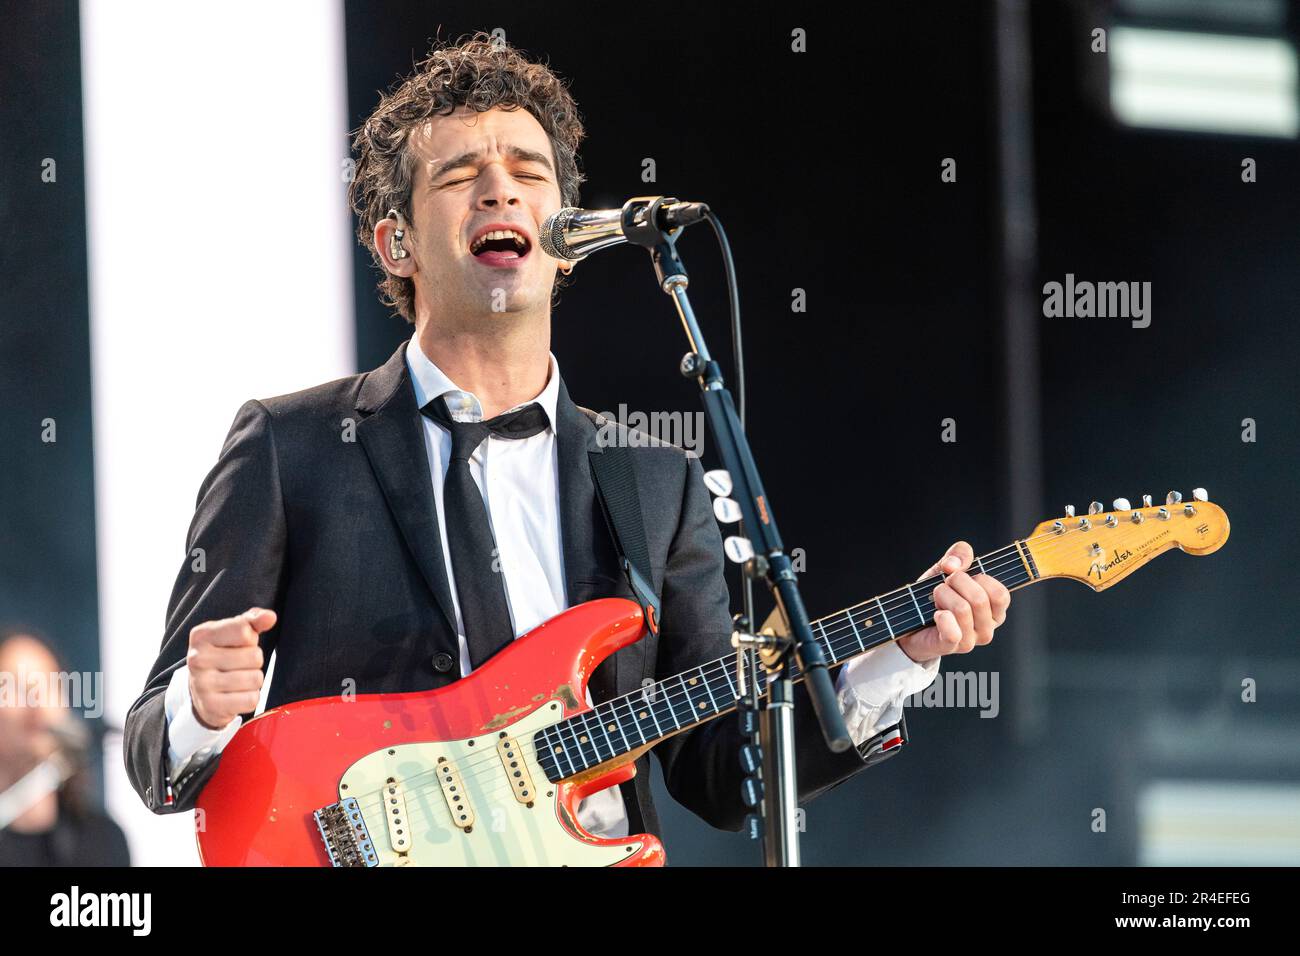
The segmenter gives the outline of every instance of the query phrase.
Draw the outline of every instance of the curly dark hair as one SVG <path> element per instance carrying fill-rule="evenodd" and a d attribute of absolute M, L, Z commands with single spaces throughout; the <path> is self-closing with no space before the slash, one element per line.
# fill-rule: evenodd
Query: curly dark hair
<path fill-rule="evenodd" d="M 414 281 L 387 273 L 373 242 L 373 228 L 394 207 L 411 221 L 410 198 L 415 158 L 407 146 L 410 136 L 434 115 L 449 115 L 462 105 L 483 112 L 496 107 L 509 110 L 524 108 L 536 118 L 546 132 L 552 146 L 563 206 L 578 206 L 580 185 L 585 179 L 578 166 L 578 148 L 585 134 L 577 107 L 565 83 L 544 64 L 530 62 L 518 49 L 482 31 L 456 44 L 436 44 L 414 72 L 381 97 L 378 107 L 354 133 L 352 145 L 357 154 L 355 173 L 349 188 L 349 201 L 358 218 L 357 237 L 369 249 L 382 277 L 378 285 L 383 303 L 396 309 L 408 322 L 414 323 Z"/>

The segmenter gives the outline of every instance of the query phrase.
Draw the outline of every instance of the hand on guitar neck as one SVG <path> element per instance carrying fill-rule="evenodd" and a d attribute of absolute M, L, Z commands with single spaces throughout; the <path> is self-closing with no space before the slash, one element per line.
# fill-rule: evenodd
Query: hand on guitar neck
<path fill-rule="evenodd" d="M 934 624 L 899 638 L 896 643 L 909 658 L 918 663 L 924 663 L 949 654 L 970 652 L 974 647 L 990 643 L 996 629 L 1004 623 L 1011 598 L 1008 588 L 993 576 L 981 573 L 971 575 L 966 572 L 974 560 L 973 548 L 968 542 L 960 541 L 950 547 L 944 556 L 921 575 L 918 581 L 940 574 L 946 575 L 946 581 L 934 588 L 932 598 L 935 607 Z"/>

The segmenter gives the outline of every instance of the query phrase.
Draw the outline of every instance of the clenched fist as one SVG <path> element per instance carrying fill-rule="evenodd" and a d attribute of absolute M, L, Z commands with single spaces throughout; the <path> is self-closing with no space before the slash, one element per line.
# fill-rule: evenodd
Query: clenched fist
<path fill-rule="evenodd" d="M 190 695 L 195 716 L 203 726 L 216 730 L 224 728 L 237 716 L 256 710 L 263 682 L 263 655 L 257 636 L 274 626 L 277 619 L 276 612 L 267 609 L 251 608 L 241 615 L 227 619 L 202 623 L 191 629 L 187 659 Z"/>

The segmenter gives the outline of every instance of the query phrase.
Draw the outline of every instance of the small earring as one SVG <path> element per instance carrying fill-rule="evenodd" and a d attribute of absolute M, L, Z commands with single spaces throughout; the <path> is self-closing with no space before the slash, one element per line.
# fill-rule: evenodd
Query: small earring
<path fill-rule="evenodd" d="M 571 274 L 574 268 L 572 264 L 568 264 L 567 266 L 562 265 L 560 268 L 562 273 L 567 276 Z"/>
<path fill-rule="evenodd" d="M 389 250 L 391 258 L 398 260 L 406 258 L 409 254 L 401 245 L 405 235 L 406 223 L 401 213 L 395 209 L 389 209 L 387 217 L 397 221 L 398 227 L 391 236 Z"/>

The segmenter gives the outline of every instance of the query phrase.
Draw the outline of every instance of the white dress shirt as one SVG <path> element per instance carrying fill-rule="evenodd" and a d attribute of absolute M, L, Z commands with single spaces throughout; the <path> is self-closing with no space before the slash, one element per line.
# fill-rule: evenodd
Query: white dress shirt
<path fill-rule="evenodd" d="M 568 607 L 561 546 L 558 461 L 554 426 L 560 376 L 557 359 L 551 353 L 548 383 L 539 395 L 515 408 L 536 402 L 545 409 L 551 426 L 525 439 L 504 439 L 491 435 L 472 453 L 470 473 L 484 496 L 495 541 L 515 636 L 520 636 Z M 860 744 L 901 718 L 904 699 L 930 685 L 939 667 L 938 659 L 923 665 L 914 662 L 891 641 L 853 659 L 841 669 L 836 684 L 838 699 L 854 744 Z M 189 759 L 208 759 L 223 748 L 238 729 L 243 718 L 237 716 L 224 728 L 212 731 L 199 723 L 192 710 L 186 666 L 176 670 L 165 694 L 170 768 L 182 768 Z M 444 560 L 456 617 L 462 677 L 472 670 L 458 600 L 443 507 L 443 487 L 452 448 L 450 433 L 427 416 L 421 416 L 438 517 Z M 422 351 L 415 335 L 407 347 L 406 359 L 415 389 L 417 408 L 444 394 L 454 421 L 482 421 L 482 409 L 478 397 L 457 387 Z M 629 835 L 629 821 L 620 788 L 616 785 L 587 796 L 578 806 L 578 823 L 596 836 L 617 838 Z"/>

